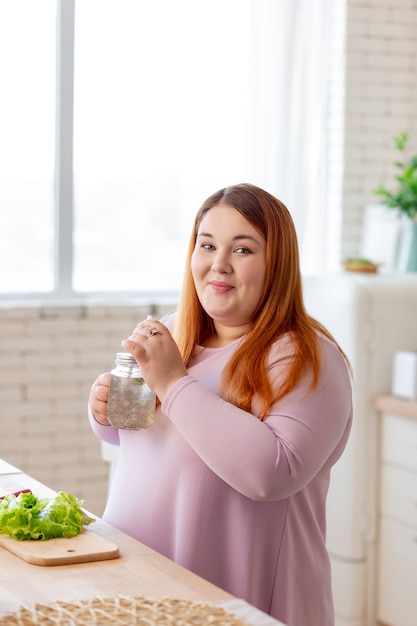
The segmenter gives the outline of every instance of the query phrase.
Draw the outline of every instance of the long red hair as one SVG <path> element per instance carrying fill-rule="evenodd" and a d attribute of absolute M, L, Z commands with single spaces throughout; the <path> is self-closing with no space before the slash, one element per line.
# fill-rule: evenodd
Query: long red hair
<path fill-rule="evenodd" d="M 199 226 L 204 215 L 213 207 L 220 204 L 234 207 L 261 233 L 266 242 L 266 270 L 262 294 L 252 319 L 252 327 L 225 367 L 222 376 L 222 387 L 226 400 L 249 412 L 254 395 L 258 395 L 262 402 L 261 420 L 265 417 L 273 403 L 287 394 L 295 387 L 307 370 L 311 371 L 313 389 L 317 383 L 320 369 L 320 354 L 317 331 L 322 333 L 336 343 L 330 333 L 316 320 L 307 314 L 303 301 L 297 237 L 293 221 L 285 205 L 269 193 L 251 184 L 240 184 L 222 189 L 210 196 L 203 204 L 197 213 L 189 244 L 183 287 L 174 329 L 174 336 L 187 367 L 197 344 L 204 345 L 205 341 L 215 332 L 212 318 L 203 309 L 197 296 L 191 270 L 191 259 L 194 249 Z M 290 331 L 294 344 L 295 354 L 281 387 L 275 393 L 271 387 L 267 372 L 268 355 L 271 344 Z"/>

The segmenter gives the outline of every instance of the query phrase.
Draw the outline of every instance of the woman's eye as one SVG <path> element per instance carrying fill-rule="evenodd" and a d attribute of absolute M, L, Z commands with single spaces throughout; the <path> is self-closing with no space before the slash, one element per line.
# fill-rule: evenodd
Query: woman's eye
<path fill-rule="evenodd" d="M 239 254 L 251 254 L 251 250 L 248 248 L 244 247 L 240 247 L 236 249 L 235 252 Z"/>
<path fill-rule="evenodd" d="M 214 249 L 214 246 L 212 244 L 208 243 L 203 243 L 201 246 L 201 248 L 208 250 L 210 250 Z"/>

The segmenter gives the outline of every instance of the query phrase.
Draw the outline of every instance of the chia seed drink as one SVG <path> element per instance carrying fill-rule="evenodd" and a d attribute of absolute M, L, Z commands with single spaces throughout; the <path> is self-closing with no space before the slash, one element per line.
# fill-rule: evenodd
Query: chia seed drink
<path fill-rule="evenodd" d="M 116 366 L 111 372 L 111 377 L 107 409 L 107 419 L 112 426 L 123 429 L 142 430 L 152 425 L 154 418 L 156 402 L 156 395 L 143 379 L 140 367 L 130 353 L 117 353 L 115 362 Z"/>

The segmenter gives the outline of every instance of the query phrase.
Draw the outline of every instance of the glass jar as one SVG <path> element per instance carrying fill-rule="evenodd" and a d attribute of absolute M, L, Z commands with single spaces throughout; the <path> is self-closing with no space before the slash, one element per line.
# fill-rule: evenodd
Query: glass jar
<path fill-rule="evenodd" d="M 156 395 L 143 379 L 140 367 L 130 353 L 116 353 L 115 367 L 111 372 L 111 376 L 107 409 L 107 419 L 112 426 L 123 429 L 142 430 L 151 426 L 154 420 L 156 401 Z"/>

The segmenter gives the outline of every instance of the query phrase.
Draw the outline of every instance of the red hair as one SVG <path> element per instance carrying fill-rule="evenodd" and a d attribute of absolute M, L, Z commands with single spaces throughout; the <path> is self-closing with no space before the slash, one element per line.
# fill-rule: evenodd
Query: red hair
<path fill-rule="evenodd" d="M 226 205 L 235 208 L 259 231 L 266 241 L 266 271 L 261 298 L 252 318 L 252 327 L 225 367 L 222 376 L 222 384 L 225 399 L 249 412 L 254 395 L 259 395 L 262 403 L 261 420 L 265 417 L 272 404 L 290 392 L 306 372 L 310 370 L 312 377 L 312 389 L 317 384 L 320 368 L 320 354 L 317 330 L 335 342 L 328 331 L 317 321 L 308 315 L 304 307 L 297 237 L 292 218 L 284 204 L 267 192 L 251 184 L 240 184 L 220 190 L 209 197 L 198 211 L 189 243 L 183 287 L 174 329 L 174 336 L 187 367 L 197 344 L 202 344 L 215 333 L 213 321 L 203 309 L 197 296 L 191 269 L 191 259 L 194 249 L 199 226 L 205 214 L 215 205 Z M 274 394 L 268 377 L 267 368 L 270 346 L 289 331 L 293 339 L 295 354 L 281 387 Z"/>

